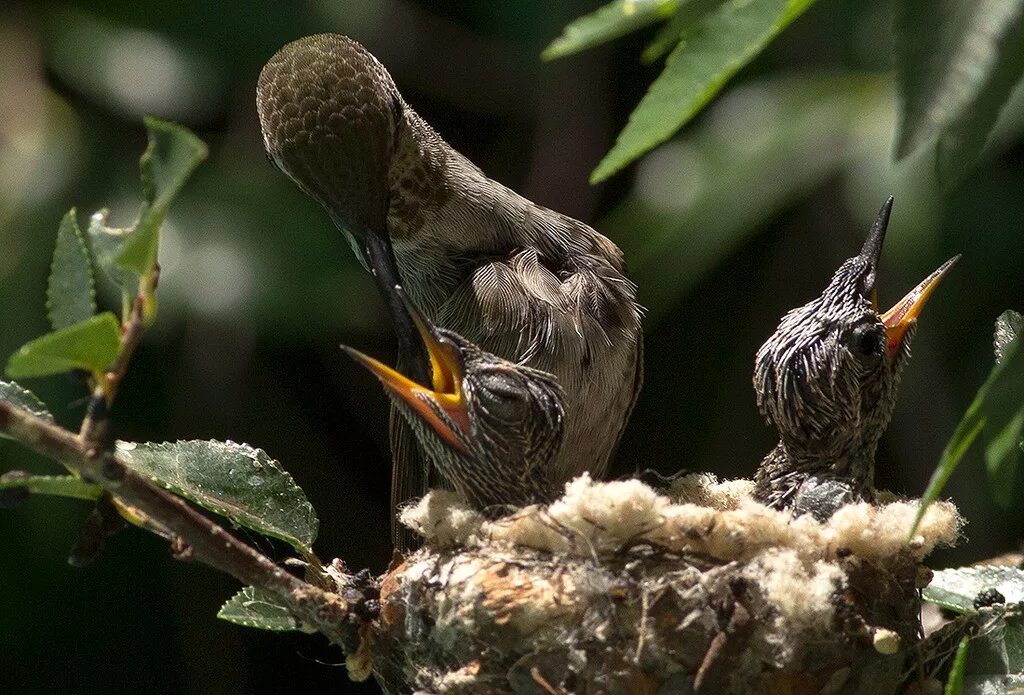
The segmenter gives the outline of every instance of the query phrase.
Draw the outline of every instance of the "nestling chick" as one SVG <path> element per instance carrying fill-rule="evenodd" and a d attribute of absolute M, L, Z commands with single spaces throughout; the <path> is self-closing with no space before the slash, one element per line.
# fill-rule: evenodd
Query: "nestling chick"
<path fill-rule="evenodd" d="M 425 319 L 397 286 L 393 290 L 405 306 L 431 361 L 431 384 L 421 385 L 378 361 L 350 348 L 343 348 L 381 381 L 394 404 L 410 425 L 422 449 L 450 485 L 476 507 L 481 509 L 498 504 L 519 506 L 548 500 L 559 489 L 549 477 L 549 461 L 558 454 L 563 438 L 563 392 L 553 375 L 499 358 L 453 332 L 438 328 Z"/>
<path fill-rule="evenodd" d="M 902 371 L 907 362 L 919 312 L 937 285 L 959 256 L 947 261 L 884 314 L 877 311 L 876 274 L 892 204 L 891 196 L 884 204 L 860 253 L 842 264 L 821 296 L 785 315 L 774 334 L 759 348 L 755 362 L 754 386 L 760 411 L 779 431 L 780 443 L 762 462 L 756 474 L 755 498 L 777 508 L 791 507 L 795 515 L 810 513 L 823 521 L 845 503 L 874 499 L 874 461 L 878 442 L 890 420 Z"/>

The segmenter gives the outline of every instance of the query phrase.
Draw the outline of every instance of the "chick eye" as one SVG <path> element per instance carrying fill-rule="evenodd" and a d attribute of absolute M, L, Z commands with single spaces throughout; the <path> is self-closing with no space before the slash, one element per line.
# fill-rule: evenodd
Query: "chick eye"
<path fill-rule="evenodd" d="M 489 375 L 482 379 L 478 397 L 484 410 L 491 416 L 504 422 L 516 422 L 522 419 L 527 406 L 524 400 L 523 391 L 517 388 L 510 380 L 506 374 L 500 373 Z"/>
<path fill-rule="evenodd" d="M 883 340 L 881 332 L 875 326 L 869 325 L 861 325 L 856 328 L 847 335 L 845 342 L 848 349 L 856 355 L 867 357 L 874 357 L 881 354 L 882 340 Z"/>

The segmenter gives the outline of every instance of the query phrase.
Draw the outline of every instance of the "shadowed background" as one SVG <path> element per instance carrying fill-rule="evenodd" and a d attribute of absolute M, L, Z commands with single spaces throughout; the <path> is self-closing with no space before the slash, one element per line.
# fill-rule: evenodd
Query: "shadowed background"
<path fill-rule="evenodd" d="M 888 307 L 941 262 L 958 251 L 965 256 L 925 309 L 892 424 L 878 455 L 878 484 L 901 493 L 920 494 L 948 436 L 991 366 L 992 321 L 1004 308 L 1024 309 L 1024 148 L 1024 100 L 1019 93 L 1003 115 L 994 155 L 952 192 L 942 194 L 934 179 L 931 149 L 894 167 L 891 162 L 895 102 L 889 60 L 891 9 L 886 3 L 821 0 L 746 70 L 681 134 L 608 183 L 594 188 L 586 180 L 658 70 L 638 62 L 650 31 L 550 64 L 538 55 L 568 20 L 597 6 L 597 2 L 409 2 L 397 0 L 217 3 L 110 0 L 103 2 L 3 3 L 0 21 L 0 356 L 45 331 L 44 288 L 58 222 L 69 206 L 82 218 L 107 205 L 114 225 L 131 221 L 139 200 L 137 160 L 146 143 L 140 116 L 148 113 L 185 123 L 210 144 L 212 154 L 176 201 L 163 231 L 160 320 L 141 346 L 113 415 L 120 439 L 233 439 L 262 447 L 296 477 L 322 518 L 318 553 L 380 572 L 388 561 L 386 398 L 374 380 L 337 350 L 341 341 L 390 360 L 394 341 L 370 281 L 325 215 L 265 160 L 255 112 L 254 87 L 262 63 L 285 42 L 310 33 L 335 30 L 360 40 L 388 67 L 406 98 L 449 142 L 498 180 L 543 204 L 591 223 L 623 247 L 647 308 L 647 381 L 612 474 L 651 468 L 667 475 L 683 467 L 730 476 L 750 474 L 776 440 L 756 412 L 750 380 L 754 353 L 785 311 L 817 295 L 840 262 L 857 251 L 885 195 L 897 197 L 879 280 L 880 302 Z M 318 637 L 261 634 L 213 618 L 237 585 L 208 569 L 171 560 L 165 543 L 132 529 L 113 539 L 99 562 L 83 571 L 70 568 L 65 559 L 89 509 L 83 503 L 39 497 L 0 515 L 0 643 L 4 680 L 21 692 L 267 693 L 318 687 L 345 692 L 376 692 L 347 682 L 341 656 Z M 974 560 L 1017 547 L 1024 524 L 1021 502 L 999 509 L 987 490 L 981 457 L 972 452 L 946 490 L 969 518 L 968 543 L 934 557 L 933 566 Z M 78 423 L 86 391 L 69 377 L 29 382 L 65 425 Z M 0 470 L 56 471 L 54 466 L 0 440 Z M 265 551 L 284 558 L 283 549 L 250 536 Z"/>

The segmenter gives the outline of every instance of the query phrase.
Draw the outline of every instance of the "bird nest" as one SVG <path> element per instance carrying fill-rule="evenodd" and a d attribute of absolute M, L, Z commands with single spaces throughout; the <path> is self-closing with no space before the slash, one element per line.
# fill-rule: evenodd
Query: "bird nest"
<path fill-rule="evenodd" d="M 921 562 L 937 546 L 954 544 L 964 523 L 952 503 L 940 502 L 929 507 L 913 539 L 906 538 L 918 508 L 916 500 L 847 505 L 825 523 L 768 508 L 751 499 L 749 480 L 719 481 L 709 474 L 687 475 L 660 492 L 637 480 L 597 483 L 585 475 L 567 484 L 565 496 L 549 505 L 528 507 L 495 519 L 471 509 L 449 492 L 434 491 L 402 514 L 402 521 L 422 535 L 426 546 L 395 564 L 382 580 L 380 619 L 363 634 L 362 648 L 348 662 L 354 677 L 374 674 L 389 691 L 440 693 L 558 693 L 895 692 L 911 666 L 920 633 L 918 590 L 928 583 L 931 573 Z"/>

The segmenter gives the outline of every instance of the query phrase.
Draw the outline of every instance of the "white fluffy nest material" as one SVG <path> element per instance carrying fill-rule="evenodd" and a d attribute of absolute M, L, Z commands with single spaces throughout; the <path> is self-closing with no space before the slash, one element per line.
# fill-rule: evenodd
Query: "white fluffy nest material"
<path fill-rule="evenodd" d="M 711 474 L 691 474 L 676 480 L 665 494 L 638 480 L 595 482 L 586 474 L 566 484 L 565 496 L 547 506 L 531 506 L 493 521 L 469 507 L 452 492 L 437 490 L 402 512 L 400 521 L 422 535 L 432 548 L 460 547 L 477 548 L 499 544 L 583 557 L 615 553 L 630 545 L 649 544 L 670 551 L 695 554 L 726 562 L 737 561 L 750 562 L 769 549 L 783 550 L 805 562 L 829 561 L 852 554 L 878 563 L 908 552 L 918 562 L 938 546 L 953 544 L 959 536 L 964 522 L 952 502 L 937 501 L 928 508 L 913 539 L 906 538 L 919 507 L 918 500 L 896 501 L 875 505 L 864 503 L 846 505 L 824 524 L 807 515 L 795 518 L 789 513 L 771 509 L 751 499 L 752 482 L 748 480 L 719 481 Z"/>

